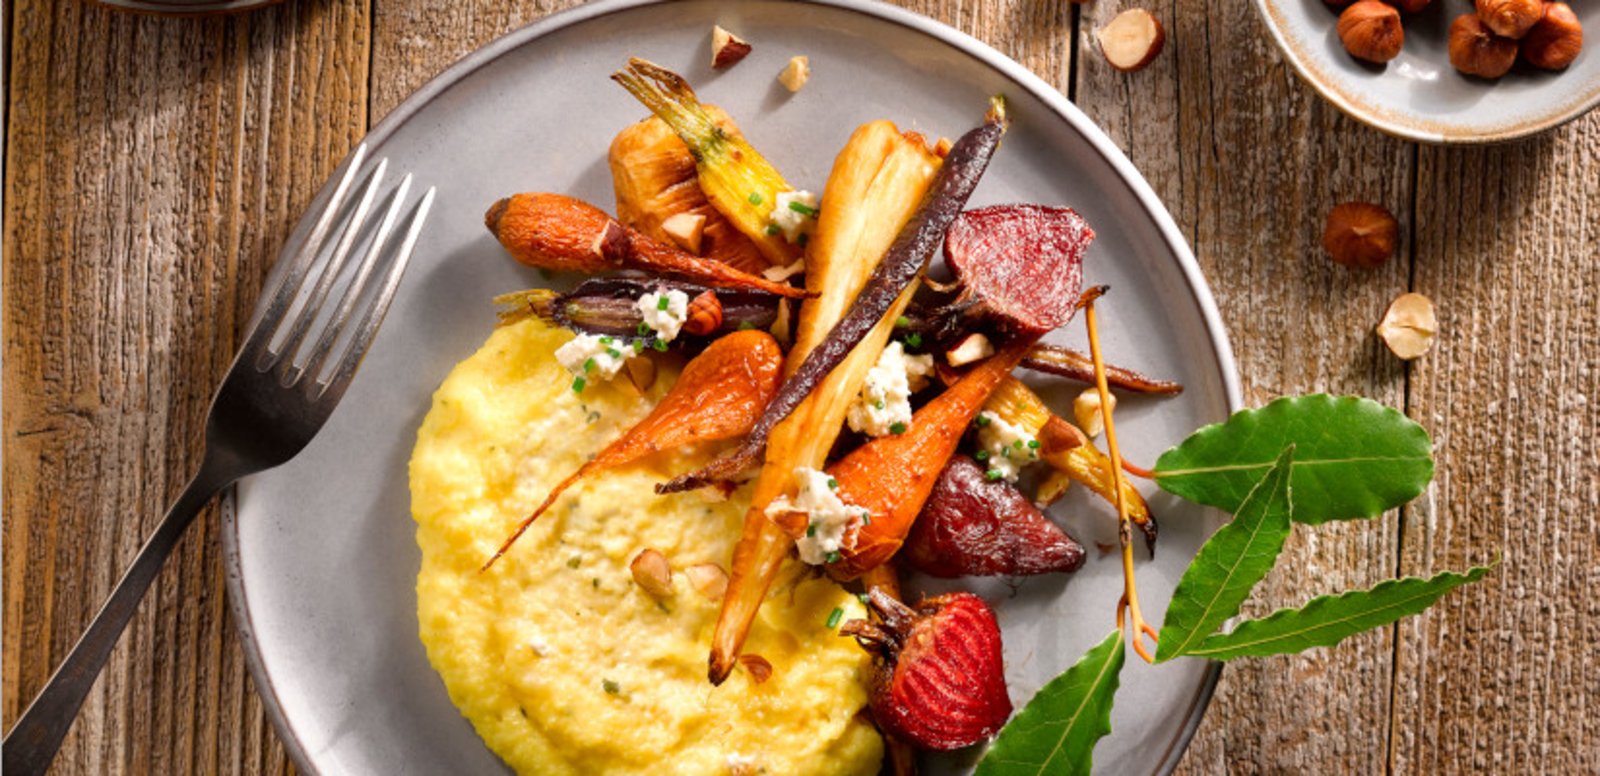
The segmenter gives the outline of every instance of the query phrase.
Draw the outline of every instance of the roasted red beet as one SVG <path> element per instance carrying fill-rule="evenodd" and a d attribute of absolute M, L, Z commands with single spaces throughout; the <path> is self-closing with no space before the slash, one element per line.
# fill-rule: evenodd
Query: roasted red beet
<path fill-rule="evenodd" d="M 927 749 L 950 750 L 972 745 L 998 733 L 1013 709 L 1005 687 L 1000 631 L 994 613 L 981 598 L 961 591 L 923 600 L 913 610 L 876 587 L 869 595 L 869 604 L 881 621 L 851 620 L 840 631 L 856 637 L 863 647 L 877 656 L 871 683 L 871 705 L 876 723 L 887 733 Z"/>
<path fill-rule="evenodd" d="M 1004 481 L 988 481 L 982 468 L 973 459 L 958 454 L 947 464 L 900 552 L 915 569 L 936 577 L 985 576 L 1003 575 L 1016 576 L 1075 571 L 1084 562 L 1085 548 L 1048 519 L 1017 489 Z"/>
<path fill-rule="evenodd" d="M 1022 204 L 991 206 L 963 212 L 952 224 L 945 235 L 945 259 L 964 289 L 963 300 L 976 296 L 976 309 L 964 315 L 981 315 L 993 325 L 1016 333 L 1043 333 L 1063 325 L 1071 315 L 1081 287 L 1081 258 L 1095 235 L 1085 220 L 1071 209 Z M 999 305 L 1006 309 L 983 309 Z"/>

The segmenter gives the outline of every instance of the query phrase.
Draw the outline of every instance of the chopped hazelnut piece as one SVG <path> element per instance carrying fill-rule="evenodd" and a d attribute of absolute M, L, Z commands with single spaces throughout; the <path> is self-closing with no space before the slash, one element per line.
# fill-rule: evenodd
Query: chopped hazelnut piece
<path fill-rule="evenodd" d="M 730 67 L 740 61 L 751 52 L 751 45 L 719 25 L 714 25 L 712 33 L 712 68 L 719 69 Z"/>
<path fill-rule="evenodd" d="M 1414 359 L 1424 354 L 1431 348 L 1437 329 L 1437 322 L 1434 305 L 1428 297 L 1417 293 L 1407 293 L 1395 298 L 1377 327 L 1377 334 L 1394 354 L 1404 360 Z"/>
<path fill-rule="evenodd" d="M 958 345 L 947 352 L 947 360 L 952 367 L 960 367 L 993 355 L 995 351 L 988 338 L 980 333 L 972 333 L 963 339 Z"/>
<path fill-rule="evenodd" d="M 636 556 L 630 564 L 630 570 L 635 581 L 643 589 L 652 596 L 659 599 L 669 597 L 673 594 L 671 582 L 671 570 L 667 559 L 655 549 L 645 549 Z"/>
<path fill-rule="evenodd" d="M 724 597 L 728 583 L 728 577 L 721 567 L 714 563 L 703 563 L 690 566 L 683 571 L 693 588 L 710 600 L 720 600 Z"/>
<path fill-rule="evenodd" d="M 788 64 L 779 76 L 779 80 L 790 92 L 798 92 L 806 83 L 811 75 L 807 56 L 796 56 L 791 58 Z"/>
<path fill-rule="evenodd" d="M 1098 390 L 1091 388 L 1080 393 L 1073 402 L 1074 417 L 1079 428 L 1091 438 L 1099 436 L 1104 431 L 1104 420 L 1101 410 L 1102 404 Z M 1115 410 L 1117 400 L 1115 396 L 1108 394 L 1110 401 L 1110 409 Z"/>
<path fill-rule="evenodd" d="M 661 225 L 662 230 L 680 247 L 691 254 L 700 255 L 704 230 L 707 219 L 704 214 L 678 213 L 667 218 Z"/>

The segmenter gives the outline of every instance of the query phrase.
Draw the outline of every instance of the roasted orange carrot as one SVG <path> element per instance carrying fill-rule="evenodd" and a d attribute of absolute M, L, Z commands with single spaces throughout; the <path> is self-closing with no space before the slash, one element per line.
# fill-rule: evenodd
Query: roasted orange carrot
<path fill-rule="evenodd" d="M 797 298 L 807 295 L 804 290 L 746 273 L 720 263 L 689 254 L 626 227 L 596 207 L 571 197 L 552 193 L 520 193 L 496 202 L 485 214 L 485 226 L 520 264 L 544 269 L 590 273 L 621 269 L 637 269 L 716 287 L 756 290 Z"/>
<path fill-rule="evenodd" d="M 686 365 L 678 380 L 649 415 L 559 484 L 533 513 L 524 518 L 484 566 L 485 570 L 502 556 L 536 519 L 552 506 L 563 492 L 581 478 L 637 460 L 647 455 L 693 443 L 727 439 L 748 433 L 755 420 L 777 390 L 783 358 L 781 350 L 771 335 L 755 329 L 724 335 Z"/>
<path fill-rule="evenodd" d="M 961 438 L 997 386 L 1010 375 L 1039 335 L 1025 335 L 1014 339 L 993 356 L 975 367 L 947 390 L 918 410 L 904 433 L 880 437 L 866 443 L 826 470 L 839 483 L 838 494 L 846 503 L 870 509 L 870 522 L 857 526 L 853 544 L 847 538 L 839 560 L 829 565 L 829 574 L 840 580 L 851 580 L 886 561 L 900 547 Z"/>

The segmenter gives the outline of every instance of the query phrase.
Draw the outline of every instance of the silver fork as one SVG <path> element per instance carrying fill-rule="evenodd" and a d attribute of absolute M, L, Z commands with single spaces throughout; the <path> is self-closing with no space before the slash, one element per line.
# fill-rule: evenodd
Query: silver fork
<path fill-rule="evenodd" d="M 367 222 L 387 169 L 387 159 L 375 163 L 353 200 L 349 196 L 363 168 L 365 145 L 354 152 L 317 222 L 294 255 L 280 257 L 279 281 L 214 396 L 206 424 L 204 452 L 200 468 L 141 550 L 74 648 L 3 740 L 3 772 L 8 776 L 29 776 L 46 772 L 82 703 L 155 576 L 195 516 L 217 493 L 237 479 L 284 463 L 301 451 L 321 428 L 345 392 L 393 297 L 434 197 L 430 187 L 402 218 L 412 180 L 408 173 L 388 196 L 388 206 L 376 226 Z M 367 246 L 362 260 L 347 273 L 347 261 L 357 243 Z M 399 224 L 403 236 L 398 246 L 387 245 Z M 330 310 L 330 291 L 344 289 Z M 312 331 L 320 332 L 309 349 L 303 347 Z M 347 327 L 358 311 L 361 317 L 352 331 Z M 343 225 L 335 243 L 329 240 L 338 225 Z"/>

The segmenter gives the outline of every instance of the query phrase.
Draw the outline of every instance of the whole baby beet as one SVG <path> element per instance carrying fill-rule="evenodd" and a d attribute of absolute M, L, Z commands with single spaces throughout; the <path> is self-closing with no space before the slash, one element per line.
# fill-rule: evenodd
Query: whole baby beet
<path fill-rule="evenodd" d="M 1084 563 L 1085 548 L 1048 519 L 1019 491 L 1004 481 L 988 481 L 983 468 L 968 456 L 957 455 L 947 464 L 901 550 L 903 555 L 914 569 L 935 577 L 950 578 L 965 576 L 1020 576 L 1074 571 Z"/>
<path fill-rule="evenodd" d="M 982 599 L 962 591 L 923 600 L 912 609 L 876 587 L 869 593 L 868 602 L 878 621 L 852 620 L 843 625 L 840 634 L 853 636 L 875 657 L 869 691 L 874 720 L 884 732 L 927 749 L 946 751 L 970 746 L 998 733 L 1013 709 L 1005 685 L 1001 635 L 994 613 Z"/>

